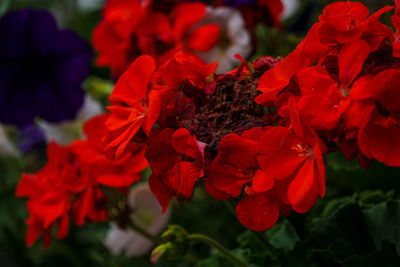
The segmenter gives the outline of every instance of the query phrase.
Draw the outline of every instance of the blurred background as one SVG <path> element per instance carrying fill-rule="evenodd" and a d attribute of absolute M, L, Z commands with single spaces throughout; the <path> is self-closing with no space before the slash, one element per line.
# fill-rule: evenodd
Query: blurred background
<path fill-rule="evenodd" d="M 375 162 L 369 170 L 362 170 L 356 162 L 348 162 L 340 153 L 329 155 L 326 160 L 327 168 L 327 195 L 306 215 L 293 214 L 286 218 L 280 218 L 279 223 L 265 233 L 273 245 L 286 251 L 281 260 L 283 266 L 321 266 L 321 261 L 327 264 L 322 266 L 365 266 L 381 262 L 383 266 L 390 266 L 397 263 L 400 246 L 400 205 L 398 200 L 400 187 L 400 170 L 386 167 Z M 134 258 L 110 253 L 104 242 L 109 225 L 105 223 L 88 224 L 79 228 L 73 225 L 66 240 L 54 240 L 50 248 L 44 249 L 40 241 L 30 248 L 24 242 L 26 227 L 24 221 L 28 216 L 25 205 L 25 200 L 14 196 L 16 186 L 22 172 L 34 172 L 41 168 L 45 161 L 45 143 L 39 143 L 29 152 L 11 156 L 0 152 L 0 266 L 116 266 L 154 266 L 149 261 L 149 254 Z M 223 203 L 213 199 L 200 188 L 190 203 L 172 204 L 172 214 L 169 224 L 180 224 L 191 233 L 203 233 L 211 236 L 230 249 L 236 248 L 237 253 L 252 253 L 259 260 L 260 266 L 267 261 L 261 249 Z M 324 6 L 333 1 L 323 0 L 284 0 L 287 10 L 283 23 L 285 29 L 282 31 L 264 26 L 257 27 L 258 46 L 254 57 L 262 55 L 285 56 L 293 49 L 316 21 Z M 92 31 L 101 18 L 101 9 L 105 0 L 0 0 L 0 16 L 8 11 L 30 7 L 37 9 L 47 9 L 55 15 L 61 28 L 71 28 L 90 43 Z M 201 262 L 197 266 L 231 266 L 216 254 Z M 207 246 L 199 244 L 191 247 L 191 253 L 199 258 L 207 258 L 210 252 Z M 98 68 L 92 65 L 92 75 L 107 81 L 110 77 L 108 69 Z M 388 0 L 381 1 L 369 0 L 363 2 L 373 11 L 393 2 Z M 181 262 L 173 262 L 158 266 L 190 266 L 193 264 Z M 314 238 L 305 240 L 304 236 L 310 232 Z M 100 99 L 105 105 L 106 99 Z M 16 144 L 20 140 L 13 140 Z"/>

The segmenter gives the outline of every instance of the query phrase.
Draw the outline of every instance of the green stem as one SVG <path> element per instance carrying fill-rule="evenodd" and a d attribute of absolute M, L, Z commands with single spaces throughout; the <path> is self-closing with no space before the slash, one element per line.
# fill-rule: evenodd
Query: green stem
<path fill-rule="evenodd" d="M 236 217 L 235 205 L 233 199 L 230 198 L 230 199 L 224 201 L 225 204 L 232 214 Z"/>
<path fill-rule="evenodd" d="M 278 255 L 276 252 L 276 250 L 264 236 L 261 232 L 255 231 L 250 231 L 258 242 L 262 247 L 274 261 L 278 260 Z"/>
<path fill-rule="evenodd" d="M 194 265 L 198 263 L 199 261 L 196 257 L 190 254 L 186 254 L 184 257 L 184 259 Z"/>
<path fill-rule="evenodd" d="M 275 249 L 269 242 L 262 234 L 261 232 L 251 231 L 250 229 L 250 231 L 255 238 L 259 244 L 270 256 L 273 260 L 277 260 L 278 256 Z M 231 212 L 234 216 L 236 216 L 235 207 L 234 209 L 235 204 L 233 200 L 234 199 L 229 199 L 225 201 L 224 202 L 227 207 Z"/>
<path fill-rule="evenodd" d="M 161 242 L 161 241 L 158 237 L 154 236 L 146 231 L 145 229 L 132 222 L 130 222 L 129 225 L 129 227 L 133 230 L 137 232 L 144 237 L 150 241 L 156 244 L 162 243 Z"/>
<path fill-rule="evenodd" d="M 245 267 L 249 265 L 249 264 L 240 258 L 235 255 L 229 250 L 215 240 L 207 236 L 199 234 L 191 234 L 189 235 L 188 236 L 188 240 L 196 241 L 204 243 L 219 250 L 225 257 L 237 266 Z"/>

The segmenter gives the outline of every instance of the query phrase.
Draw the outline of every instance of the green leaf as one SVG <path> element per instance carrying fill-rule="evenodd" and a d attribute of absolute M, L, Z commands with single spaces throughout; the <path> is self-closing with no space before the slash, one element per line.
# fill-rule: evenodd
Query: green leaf
<path fill-rule="evenodd" d="M 320 266 L 316 261 L 311 253 L 311 252 L 306 243 L 302 241 L 298 241 L 295 245 L 294 249 L 292 251 L 288 252 L 282 254 L 280 258 L 281 260 L 281 266 L 284 267 L 289 267 L 293 266 L 300 267 L 316 267 Z"/>
<path fill-rule="evenodd" d="M 284 219 L 283 221 L 278 224 L 277 224 L 266 232 L 266 237 L 273 246 L 278 249 L 283 249 L 284 251 L 288 251 L 293 249 L 296 243 L 296 242 L 300 240 L 295 230 L 291 224 L 286 220 L 288 219 Z"/>
<path fill-rule="evenodd" d="M 375 247 L 373 239 L 371 237 L 361 209 L 356 203 L 352 202 L 343 205 L 330 216 L 316 221 L 312 229 L 312 239 L 313 247 L 317 249 L 329 249 L 336 258 L 343 261 L 353 255 L 359 255 L 363 256 L 375 251 Z"/>
<path fill-rule="evenodd" d="M 218 252 L 217 252 L 213 254 L 208 258 L 199 262 L 194 266 L 198 267 L 232 267 L 232 263 L 228 260 L 223 255 Z M 251 252 L 249 249 L 236 249 L 231 251 L 233 252 L 232 253 L 241 258 L 245 260 L 249 260 Z"/>
<path fill-rule="evenodd" d="M 364 210 L 365 220 L 374 242 L 377 248 L 380 249 L 382 248 L 382 242 L 387 239 L 396 245 L 397 253 L 400 254 L 400 200 L 390 200 L 380 204 L 368 209 Z"/>

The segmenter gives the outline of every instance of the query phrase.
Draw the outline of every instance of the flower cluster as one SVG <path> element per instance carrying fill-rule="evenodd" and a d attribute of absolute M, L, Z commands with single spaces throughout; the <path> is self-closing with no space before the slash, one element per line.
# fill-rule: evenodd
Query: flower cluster
<path fill-rule="evenodd" d="M 315 130 L 329 147 L 338 146 L 347 158 L 351 159 L 358 155 L 361 162 L 365 167 L 369 159 L 375 159 L 389 166 L 400 167 L 399 139 L 399 110 L 396 103 L 400 96 L 397 89 L 397 82 L 399 78 L 399 61 L 398 34 L 400 13 L 398 7 L 391 18 L 395 31 L 394 33 L 385 25 L 379 21 L 379 17 L 395 8 L 391 6 L 385 7 L 370 16 L 367 8 L 360 2 L 334 2 L 325 8 L 317 23 L 313 26 L 307 36 L 294 51 L 273 69 L 264 74 L 258 88 L 262 93 L 255 101 L 264 106 L 280 106 L 279 113 L 284 114 L 290 97 L 294 98 L 302 120 Z"/>
<path fill-rule="evenodd" d="M 89 139 L 75 141 L 69 146 L 61 146 L 54 142 L 48 145 L 47 154 L 48 160 L 45 166 L 38 172 L 34 174 L 24 173 L 15 193 L 20 197 L 28 197 L 27 206 L 30 216 L 27 220 L 28 228 L 26 236 L 26 243 L 31 246 L 44 231 L 44 245 L 49 246 L 51 239 L 51 231 L 54 225 L 58 226 L 57 238 L 61 239 L 67 237 L 69 226 L 69 219 L 71 215 L 76 225 L 82 225 L 87 221 L 103 221 L 107 219 L 107 205 L 108 199 L 101 189 L 102 186 L 122 189 L 128 187 L 141 178 L 140 172 L 148 166 L 143 154 L 143 146 L 138 145 L 135 150 L 116 161 L 109 160 L 104 153 L 101 137 L 107 115 L 103 115 L 94 118 L 87 122 L 84 130 Z"/>
<path fill-rule="evenodd" d="M 318 22 L 312 28 L 307 36 L 292 53 L 281 62 L 267 57 L 259 59 L 252 64 L 243 61 L 239 68 L 228 73 L 210 78 L 211 68 L 180 52 L 159 68 L 151 57 L 142 56 L 136 60 L 118 82 L 110 98 L 112 114 L 106 125 L 112 135 L 108 135 L 108 149 L 114 151 L 117 158 L 125 153 L 131 140 L 147 140 L 146 156 L 153 172 L 150 178 L 150 187 L 166 210 L 171 198 L 188 199 L 192 196 L 194 188 L 204 181 L 206 190 L 214 197 L 221 200 L 240 197 L 236 210 L 238 218 L 247 228 L 264 231 L 275 223 L 281 210 L 285 215 L 292 210 L 301 213 L 308 211 L 325 192 L 325 169 L 322 155 L 329 150 L 341 149 L 349 160 L 358 155 L 363 166 L 367 165 L 369 159 L 374 158 L 390 166 L 399 166 L 398 157 L 394 149 L 397 145 L 397 122 L 395 102 L 397 96 L 395 88 L 397 74 L 396 45 L 396 34 L 378 20 L 381 15 L 394 8 L 386 7 L 371 16 L 362 3 L 336 2 L 326 7 Z M 397 10 L 392 19 L 396 26 Z"/>
<path fill-rule="evenodd" d="M 120 76 L 136 58 L 144 54 L 153 56 L 159 65 L 165 63 L 172 55 L 181 50 L 187 53 L 192 53 L 200 57 L 207 63 L 212 63 L 218 59 L 223 61 L 226 50 L 226 63 L 220 66 L 229 65 L 219 71 L 225 71 L 231 67 L 229 63 L 235 53 L 239 53 L 246 58 L 251 53 L 251 37 L 249 31 L 254 32 L 255 24 L 262 21 L 270 25 L 278 25 L 280 15 L 283 9 L 280 0 L 270 1 L 227 1 L 227 7 L 221 2 L 213 6 L 200 2 L 180 0 L 176 1 L 128 0 L 110 0 L 105 5 L 103 11 L 104 18 L 96 28 L 93 35 L 93 44 L 99 55 L 96 62 L 100 66 L 110 66 L 113 76 Z M 238 8 L 228 7 L 230 5 Z"/>
<path fill-rule="evenodd" d="M 111 67 L 112 74 L 119 77 L 109 100 L 109 114 L 91 121 L 84 126 L 89 139 L 75 141 L 68 147 L 61 147 L 53 143 L 48 148 L 48 164 L 35 175 L 24 175 L 17 190 L 18 196 L 28 196 L 29 224 L 27 243 L 32 244 L 44 228 L 46 234 L 54 224 L 59 223 L 59 237 L 66 236 L 69 214 L 79 226 L 87 219 L 97 221 L 106 219 L 105 197 L 99 186 L 125 188 L 140 179 L 139 173 L 149 164 L 152 172 L 148 183 L 165 213 L 172 198 L 183 201 L 191 198 L 196 187 L 203 185 L 209 194 L 220 201 L 235 198 L 237 219 L 248 228 L 259 231 L 266 230 L 275 224 L 281 212 L 286 215 L 291 212 L 304 213 L 311 209 L 319 198 L 325 195 L 325 170 L 323 155 L 329 151 L 341 150 L 349 160 L 358 156 L 361 165 L 366 168 L 371 160 L 375 159 L 389 166 L 400 166 L 400 110 L 396 101 L 400 99 L 397 86 L 400 76 L 400 41 L 400 3 L 396 1 L 397 8 L 388 6 L 371 15 L 363 4 L 356 2 L 336 2 L 327 6 L 317 22 L 296 49 L 283 60 L 263 56 L 251 63 L 236 55 L 241 62 L 237 69 L 221 74 L 215 74 L 217 63 L 206 64 L 199 56 L 221 42 L 220 25 L 207 20 L 205 4 L 197 2 L 161 1 L 155 5 L 152 1 L 126 0 L 109 0 L 103 9 L 104 19 L 95 30 L 93 42 L 100 53 L 97 64 Z M 233 6 L 248 7 L 264 3 L 272 10 L 280 8 L 280 1 L 231 1 Z M 381 16 L 393 10 L 392 22 L 395 32 L 378 20 Z"/>

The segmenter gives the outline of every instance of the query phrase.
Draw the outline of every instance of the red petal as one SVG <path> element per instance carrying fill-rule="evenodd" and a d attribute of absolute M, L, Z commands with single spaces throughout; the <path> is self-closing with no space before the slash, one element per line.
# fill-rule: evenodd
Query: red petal
<path fill-rule="evenodd" d="M 28 246 L 31 246 L 37 241 L 41 234 L 43 229 L 43 225 L 42 222 L 31 217 L 27 220 L 28 228 L 26 234 L 25 241 Z"/>
<path fill-rule="evenodd" d="M 329 88 L 337 83 L 331 78 L 331 76 L 325 68 L 314 66 L 306 68 L 299 70 L 296 75 L 299 87 L 301 91 L 302 96 L 309 95 L 324 95 L 328 94 Z"/>
<path fill-rule="evenodd" d="M 191 33 L 187 44 L 191 49 L 196 50 L 203 52 L 207 51 L 214 47 L 218 42 L 220 35 L 220 30 L 218 25 L 216 24 L 209 24 L 207 25 L 198 27 Z"/>
<path fill-rule="evenodd" d="M 345 88 L 349 86 L 358 75 L 361 71 L 365 61 L 371 51 L 369 44 L 364 40 L 361 39 L 344 45 L 340 51 L 338 57 L 339 77 L 342 87 Z"/>
<path fill-rule="evenodd" d="M 129 102 L 130 100 L 141 99 L 146 100 L 147 87 L 155 69 L 155 61 L 151 56 L 143 55 L 138 58 L 132 63 L 127 71 L 121 76 L 116 85 L 109 99 L 110 102 L 117 101 Z"/>
<path fill-rule="evenodd" d="M 231 165 L 235 168 L 240 169 L 247 171 L 254 169 L 256 169 L 257 165 L 255 158 L 256 154 L 256 148 L 257 142 L 251 140 L 247 140 L 236 134 L 228 134 L 222 138 L 218 146 L 218 156 L 223 162 Z"/>
<path fill-rule="evenodd" d="M 271 227 L 275 224 L 279 217 L 279 207 L 275 200 L 267 193 L 259 193 L 251 196 L 247 195 L 242 198 L 236 208 L 237 217 L 242 224 L 246 227 L 252 230 L 257 231 L 263 231 Z"/>
<path fill-rule="evenodd" d="M 161 109 L 161 102 L 159 92 L 154 90 L 151 90 L 149 94 L 149 100 L 148 111 L 147 113 L 142 127 L 143 127 L 144 132 L 149 136 L 154 124 L 155 124 L 159 117 Z"/>
<path fill-rule="evenodd" d="M 58 223 L 58 227 L 57 238 L 60 239 L 64 239 L 68 235 L 69 225 L 69 217 L 68 215 L 64 215 L 59 221 Z"/>
<path fill-rule="evenodd" d="M 298 108 L 301 113 L 303 120 L 316 130 L 324 130 L 328 131 L 336 128 L 340 122 L 343 110 L 341 107 L 341 105 L 339 97 L 335 95 L 329 96 L 307 95 L 309 96 L 302 97 L 298 103 Z"/>
<path fill-rule="evenodd" d="M 181 40 L 186 32 L 201 19 L 204 15 L 206 6 L 202 3 L 185 3 L 178 5 L 174 8 L 173 12 L 174 16 L 174 25 L 175 37 L 177 41 Z"/>
<path fill-rule="evenodd" d="M 251 170 L 245 170 L 236 168 L 227 162 L 228 163 L 221 162 L 221 160 L 217 158 L 213 162 L 211 166 L 210 171 L 208 178 L 215 188 L 228 194 L 234 197 L 239 196 L 242 190 L 243 186 L 251 181 L 252 175 Z"/>
<path fill-rule="evenodd" d="M 179 188 L 178 192 L 184 196 L 185 198 L 189 198 L 192 196 L 194 187 L 196 181 L 200 176 L 202 172 L 201 168 L 195 163 L 191 162 L 187 162 L 181 161 L 180 164 L 180 181 Z"/>
<path fill-rule="evenodd" d="M 267 171 L 270 175 L 276 179 L 283 179 L 288 177 L 296 171 L 307 158 L 299 155 L 295 148 L 299 144 L 304 144 L 294 134 L 292 130 L 284 127 L 277 126 L 267 129 L 262 137 L 258 145 L 257 160 L 263 170 Z"/>
<path fill-rule="evenodd" d="M 385 118 L 381 115 L 377 114 L 377 111 L 375 111 L 374 115 L 366 125 L 360 129 L 358 137 L 358 143 L 363 154 L 371 158 L 374 158 L 381 162 L 382 162 L 389 166 L 396 167 L 400 167 L 400 128 L 395 125 L 384 127 L 384 122 L 391 118 Z"/>
<path fill-rule="evenodd" d="M 294 205 L 292 205 L 292 209 L 297 212 L 300 213 L 304 213 L 310 210 L 315 204 L 318 198 L 319 191 L 318 182 L 315 180 L 313 183 L 311 188 L 305 197 L 302 201 Z"/>
<path fill-rule="evenodd" d="M 162 207 L 164 212 L 166 211 L 169 205 L 170 201 L 173 196 L 175 196 L 175 191 L 173 190 L 169 187 L 164 184 L 161 177 L 153 174 L 152 173 L 149 179 L 149 186 L 152 192 L 156 195 L 157 199 Z"/>
<path fill-rule="evenodd" d="M 357 99 L 358 100 L 370 98 L 372 97 L 372 89 L 375 87 L 371 86 L 371 85 L 374 79 L 374 75 L 368 74 L 361 76 L 360 78 L 355 81 L 350 91 L 350 94 L 353 99 Z"/>
<path fill-rule="evenodd" d="M 98 175 L 97 180 L 100 184 L 111 187 L 118 188 L 126 187 L 130 186 L 137 181 L 138 181 L 142 178 L 141 177 L 140 173 L 134 174 L 108 173 L 106 174 Z"/>
<path fill-rule="evenodd" d="M 253 177 L 252 184 L 252 188 L 255 192 L 259 193 L 267 191 L 273 188 L 274 184 L 274 180 L 273 177 L 270 176 L 269 173 L 261 170 L 257 170 L 255 173 L 255 175 Z"/>
<path fill-rule="evenodd" d="M 40 194 L 41 191 L 37 184 L 37 178 L 35 174 L 32 174 L 22 173 L 21 178 L 16 189 L 15 195 L 18 197 L 32 197 L 32 196 Z"/>
<path fill-rule="evenodd" d="M 219 200 L 223 201 L 229 199 L 230 197 L 230 195 L 222 191 L 217 189 L 209 180 L 207 180 L 205 186 L 205 188 L 208 193 L 209 194 L 216 199 Z"/>
<path fill-rule="evenodd" d="M 376 75 L 372 87 L 373 98 L 389 112 L 391 116 L 396 117 L 400 116 L 400 92 L 399 88 L 400 80 L 400 70 L 392 69 L 388 69 L 383 71 Z"/>
<path fill-rule="evenodd" d="M 288 200 L 291 205 L 296 205 L 305 199 L 307 195 L 310 191 L 315 179 L 316 179 L 315 160 L 313 159 L 308 159 L 304 164 L 298 172 L 289 186 L 288 191 Z"/>
<path fill-rule="evenodd" d="M 197 144 L 195 137 L 191 135 L 189 131 L 185 128 L 181 128 L 177 130 L 173 133 L 172 140 L 172 145 L 175 150 L 179 153 L 188 156 L 197 161 L 201 163 L 202 161 L 202 157 L 198 147 Z"/>

